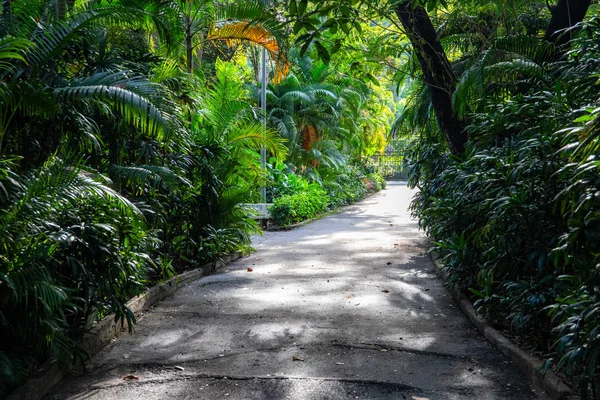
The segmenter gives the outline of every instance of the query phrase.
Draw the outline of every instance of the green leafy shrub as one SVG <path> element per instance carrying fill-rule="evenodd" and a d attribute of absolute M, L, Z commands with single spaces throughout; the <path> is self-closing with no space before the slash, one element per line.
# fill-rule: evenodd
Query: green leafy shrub
<path fill-rule="evenodd" d="M 82 171 L 82 164 L 70 165 L 57 158 L 52 158 L 42 168 L 17 179 L 11 171 L 12 161 L 7 159 L 0 162 L 0 185 L 7 189 L 1 196 L 0 227 L 6 233 L 0 240 L 3 253 L 0 260 L 0 335 L 3 339 L 0 345 L 0 397 L 22 380 L 36 363 L 51 356 L 66 365 L 84 357 L 75 342 L 98 316 L 114 312 L 116 320 L 127 321 L 130 327 L 135 320 L 134 314 L 124 305 L 129 299 L 144 290 L 148 272 L 154 265 L 147 255 L 150 241 L 142 223 L 140 210 L 104 183 L 106 178 L 91 171 Z"/>
<path fill-rule="evenodd" d="M 412 203 L 413 212 L 426 232 L 436 239 L 434 248 L 445 262 L 445 271 L 451 282 L 470 292 L 478 311 L 503 328 L 508 329 L 537 351 L 550 359 L 546 366 L 561 369 L 572 379 L 583 398 L 599 398 L 600 308 L 600 187 L 598 160 L 600 153 L 600 110 L 597 97 L 597 71 L 599 67 L 600 44 L 597 40 L 600 24 L 594 17 L 582 30 L 580 38 L 573 42 L 571 57 L 545 68 L 544 80 L 523 79 L 518 90 L 510 96 L 481 98 L 478 104 L 479 112 L 468 115 L 469 149 L 460 157 L 449 157 L 446 149 L 435 136 L 424 137 L 413 147 L 409 162 L 412 173 L 410 183 L 419 190 Z"/>
<path fill-rule="evenodd" d="M 365 183 L 365 176 L 361 173 L 359 168 L 353 167 L 347 167 L 344 171 L 337 175 L 331 180 L 324 184 L 324 188 L 331 200 L 331 208 L 337 208 L 341 206 L 348 205 L 361 200 L 366 196 L 368 192 Z"/>
<path fill-rule="evenodd" d="M 283 163 L 277 163 L 273 166 L 269 166 L 269 179 L 270 181 L 267 187 L 267 202 L 271 202 L 278 197 L 300 193 L 308 189 L 309 181 L 302 176 L 298 175 L 292 171 Z"/>
<path fill-rule="evenodd" d="M 299 193 L 280 197 L 274 200 L 274 204 L 270 209 L 271 216 L 277 224 L 284 226 L 312 218 L 321 212 L 325 211 L 330 202 L 328 195 L 318 184 L 310 184 L 306 191 Z"/>
<path fill-rule="evenodd" d="M 373 186 L 374 190 L 372 191 L 376 192 L 386 188 L 387 183 L 384 177 L 383 177 L 381 173 L 376 171 L 377 172 L 368 173 L 366 176 L 367 180 L 371 182 Z"/>

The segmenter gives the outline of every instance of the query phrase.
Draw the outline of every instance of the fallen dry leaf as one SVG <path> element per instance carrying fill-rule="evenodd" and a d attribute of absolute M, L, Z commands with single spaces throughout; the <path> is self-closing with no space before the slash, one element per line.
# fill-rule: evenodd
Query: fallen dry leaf
<path fill-rule="evenodd" d="M 253 268 L 247 268 L 248 273 L 249 272 L 253 272 Z"/>
<path fill-rule="evenodd" d="M 389 293 L 389 290 L 385 289 L 386 290 L 382 290 L 382 292 L 387 293 Z"/>
<path fill-rule="evenodd" d="M 293 361 L 305 361 L 303 358 L 299 357 L 293 356 Z"/>
<path fill-rule="evenodd" d="M 135 380 L 139 380 L 139 377 L 138 377 L 134 375 L 128 375 L 124 377 L 123 380 L 128 381 Z"/>

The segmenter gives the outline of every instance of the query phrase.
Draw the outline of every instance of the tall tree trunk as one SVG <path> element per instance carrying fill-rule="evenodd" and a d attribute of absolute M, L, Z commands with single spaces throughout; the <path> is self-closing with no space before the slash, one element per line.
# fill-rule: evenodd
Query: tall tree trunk
<path fill-rule="evenodd" d="M 552 15 L 551 20 L 546 30 L 545 39 L 564 49 L 568 44 L 572 37 L 572 32 L 567 28 L 572 28 L 583 20 L 590 6 L 591 0 L 558 0 L 558 3 L 550 10 Z"/>
<path fill-rule="evenodd" d="M 431 21 L 424 8 L 412 6 L 409 0 L 398 4 L 395 11 L 410 40 L 416 54 L 424 76 L 425 81 L 430 91 L 433 106 L 439 127 L 445 135 L 451 152 L 456 155 L 464 153 L 467 136 L 461 123 L 452 108 L 452 96 L 457 84 L 457 79 L 452 70 L 451 66 Z"/>
<path fill-rule="evenodd" d="M 191 29 L 192 29 L 192 24 L 190 15 L 186 13 L 185 20 L 185 29 L 186 61 L 186 68 L 188 73 L 193 73 L 193 44 L 192 40 L 193 40 Z"/>

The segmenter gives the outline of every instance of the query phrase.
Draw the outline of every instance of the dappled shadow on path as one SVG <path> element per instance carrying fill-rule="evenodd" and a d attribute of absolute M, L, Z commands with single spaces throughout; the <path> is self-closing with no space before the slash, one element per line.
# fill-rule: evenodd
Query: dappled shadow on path
<path fill-rule="evenodd" d="M 426 253 L 429 242 L 418 230 L 415 222 L 398 209 L 407 205 L 407 188 L 400 185 L 298 230 L 271 234 L 259 244 L 258 252 L 231 265 L 227 273 L 207 277 L 188 286 L 153 310 L 137 327 L 135 335 L 123 337 L 94 359 L 91 372 L 74 383 L 70 393 L 83 393 L 77 387 L 97 387 L 107 393 L 116 388 L 131 387 L 122 382 L 123 374 L 134 373 L 140 377 L 140 390 L 147 385 L 161 387 L 177 398 L 184 398 L 190 393 L 222 396 L 225 390 L 235 393 L 231 381 L 246 389 L 238 398 L 347 398 L 352 391 L 366 398 L 397 398 L 391 393 L 405 393 L 431 399 L 526 399 L 535 397 L 510 363 L 478 336 L 454 305 L 449 294 L 435 275 L 432 263 Z M 184 371 L 173 371 L 173 366 L 184 366 Z M 180 379 L 177 386 L 171 384 L 174 378 Z"/>

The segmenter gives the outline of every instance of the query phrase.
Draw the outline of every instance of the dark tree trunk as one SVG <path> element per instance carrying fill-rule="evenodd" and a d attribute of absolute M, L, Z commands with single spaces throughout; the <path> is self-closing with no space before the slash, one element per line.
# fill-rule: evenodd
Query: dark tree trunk
<path fill-rule="evenodd" d="M 192 23 L 190 15 L 186 14 L 185 19 L 185 32 L 186 38 L 185 36 L 186 50 L 186 69 L 188 73 L 193 73 L 193 38 L 191 30 L 192 28 Z"/>
<path fill-rule="evenodd" d="M 558 3 L 551 10 L 552 17 L 545 34 L 545 39 L 553 43 L 559 47 L 565 47 L 572 38 L 571 30 L 566 29 L 573 27 L 582 21 L 586 14 L 590 6 L 591 0 L 558 0 Z"/>
<path fill-rule="evenodd" d="M 395 11 L 409 38 L 416 54 L 424 76 L 425 81 L 429 88 L 433 106 L 439 127 L 446 136 L 451 152 L 456 155 L 464 153 L 467 136 L 461 123 L 452 109 L 452 94 L 456 87 L 457 79 L 452 70 L 451 65 L 440 42 L 435 29 L 426 11 L 421 7 L 413 7 L 409 1 L 398 4 Z"/>

